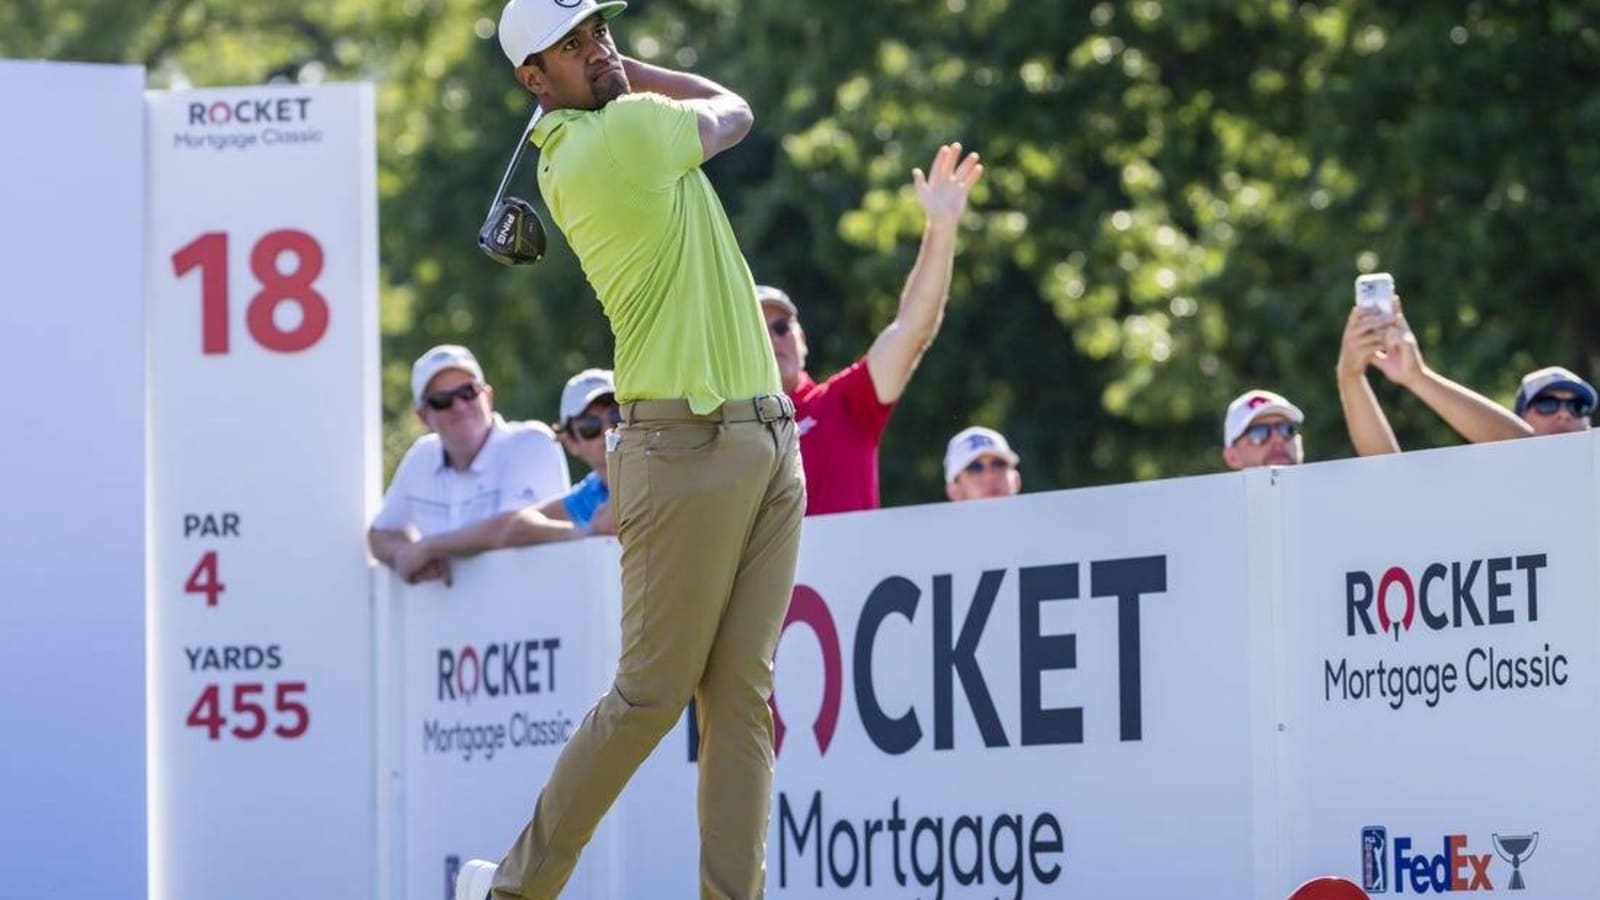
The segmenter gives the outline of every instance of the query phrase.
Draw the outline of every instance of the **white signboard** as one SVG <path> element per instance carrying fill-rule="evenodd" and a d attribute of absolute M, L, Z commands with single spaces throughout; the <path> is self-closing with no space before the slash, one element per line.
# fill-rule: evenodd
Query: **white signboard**
<path fill-rule="evenodd" d="M 374 879 L 373 705 L 370 588 L 363 538 L 379 472 L 373 94 L 369 85 L 211 90 L 149 95 L 147 126 L 149 146 L 148 282 L 151 404 L 151 632 L 153 771 L 152 886 L 156 896 L 178 900 L 372 896 Z"/>
<path fill-rule="evenodd" d="M 1281 474 L 1287 809 L 1292 875 L 1335 873 L 1354 879 L 1374 895 L 1521 890 L 1526 898 L 1571 898 L 1592 893 L 1592 849 L 1600 840 L 1594 807 L 1600 791 L 1595 724 L 1600 585 L 1597 581 L 1595 442 L 1574 435 L 1313 467 Z"/>
<path fill-rule="evenodd" d="M 1590 434 L 1378 459 L 808 520 L 797 586 L 778 656 L 775 706 L 782 722 L 767 859 L 768 897 L 1250 897 L 1277 900 L 1311 876 L 1343 875 L 1377 895 L 1514 890 L 1531 899 L 1584 897 L 1600 782 L 1592 686 L 1600 641 L 1600 441 Z M 412 900 L 442 896 L 453 855 L 497 855 L 523 823 L 555 751 L 508 745 L 512 716 L 563 721 L 608 684 L 616 650 L 616 563 L 609 542 L 488 558 L 460 566 L 456 588 L 398 589 L 394 607 L 406 616 L 406 820 Z M 645 763 L 607 819 L 570 893 L 575 897 L 693 896 L 697 890 L 695 734 L 681 722 Z M 551 696 L 506 696 L 504 665 L 516 648 L 542 647 L 550 634 L 562 640 Z M 486 658 L 497 647 L 500 685 L 491 693 Z M 571 671 L 583 673 L 582 697 L 569 697 Z"/>
<path fill-rule="evenodd" d="M 1273 857 L 1269 823 L 1255 821 L 1257 756 L 1271 754 L 1271 742 L 1252 746 L 1252 706 L 1271 703 L 1250 648 L 1265 637 L 1247 598 L 1249 551 L 1242 528 L 1216 528 L 1216 522 L 1244 522 L 1245 480 L 1221 477 L 1026 497 L 1007 502 L 932 506 L 807 521 L 797 588 L 777 661 L 777 708 L 783 724 L 767 860 L 769 897 L 968 897 L 1260 896 Z M 662 745 L 622 801 L 629 897 L 694 895 L 698 846 L 689 740 L 682 727 Z"/>
<path fill-rule="evenodd" d="M 0 538 L 0 723 L 0 893 L 8 897 L 143 897 L 147 888 L 144 605 L 145 438 L 143 69 L 135 67 L 0 61 L 0 306 L 10 388 L 0 400 L 0 470 L 6 472 Z"/>
<path fill-rule="evenodd" d="M 454 876 L 467 858 L 501 859 L 532 814 L 539 793 L 564 743 L 612 681 L 620 642 L 618 550 L 614 540 L 591 540 L 489 555 L 456 567 L 453 587 L 430 582 L 408 589 L 392 583 L 392 613 L 402 621 L 396 688 L 403 693 L 404 724 L 390 738 L 400 744 L 405 812 L 403 896 L 409 900 L 450 900 Z M 598 831 L 562 896 L 600 900 L 619 897 L 620 877 L 628 867 L 617 853 L 609 822 Z"/>

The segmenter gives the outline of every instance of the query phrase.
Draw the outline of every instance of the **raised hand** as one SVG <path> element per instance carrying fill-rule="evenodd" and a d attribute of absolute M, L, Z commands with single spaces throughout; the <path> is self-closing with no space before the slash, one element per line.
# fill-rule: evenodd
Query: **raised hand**
<path fill-rule="evenodd" d="M 983 175 L 983 167 L 976 152 L 961 156 L 962 145 L 958 142 L 940 146 L 926 175 L 920 167 L 913 170 L 914 185 L 920 202 L 930 223 L 954 226 L 966 209 L 970 190 Z"/>
<path fill-rule="evenodd" d="M 1343 335 L 1336 370 L 1339 378 L 1355 378 L 1361 376 L 1368 365 L 1380 362 L 1388 331 L 1395 320 L 1373 309 L 1356 306 L 1351 309 Z"/>
<path fill-rule="evenodd" d="M 1424 367 L 1419 345 L 1414 333 L 1406 320 L 1398 296 L 1394 300 L 1396 312 L 1383 333 L 1383 346 L 1375 361 L 1378 368 L 1393 382 L 1402 386 L 1412 385 L 1422 373 Z"/>

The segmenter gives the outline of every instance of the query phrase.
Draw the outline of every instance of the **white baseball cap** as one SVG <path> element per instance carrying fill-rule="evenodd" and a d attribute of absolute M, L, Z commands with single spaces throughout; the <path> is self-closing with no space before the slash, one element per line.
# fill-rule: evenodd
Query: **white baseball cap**
<path fill-rule="evenodd" d="M 437 374 L 448 369 L 457 369 L 470 373 L 479 383 L 485 380 L 481 367 L 471 351 L 461 345 L 438 345 L 425 352 L 414 362 L 411 382 L 415 406 L 420 408 L 428 385 Z"/>
<path fill-rule="evenodd" d="M 773 304 L 783 309 L 791 316 L 798 317 L 798 310 L 796 305 L 785 291 L 776 287 L 765 285 L 756 285 L 756 293 L 760 304 Z"/>
<path fill-rule="evenodd" d="M 514 67 L 521 66 L 529 56 L 547 49 L 574 28 L 579 22 L 597 13 L 609 19 L 623 11 L 628 5 L 622 0 L 599 2 L 592 0 L 509 0 L 503 9 L 498 28 L 498 34 L 502 49 Z"/>
<path fill-rule="evenodd" d="M 1252 389 L 1239 396 L 1228 405 L 1224 425 L 1224 446 L 1229 447 L 1260 417 L 1271 414 L 1281 415 L 1297 425 L 1303 425 L 1305 417 L 1304 413 L 1282 395 L 1266 390 Z"/>
<path fill-rule="evenodd" d="M 591 368 L 577 374 L 568 380 L 562 392 L 559 411 L 558 427 L 563 429 L 575 418 L 580 415 L 595 399 L 608 394 L 615 395 L 614 375 L 611 370 Z"/>
<path fill-rule="evenodd" d="M 1020 456 L 1013 451 L 1005 437 L 996 430 L 974 425 L 959 432 L 948 443 L 944 461 L 946 483 L 953 483 L 966 466 L 983 455 L 990 454 L 1001 457 L 1015 466 L 1020 463 Z"/>
<path fill-rule="evenodd" d="M 1572 371 L 1559 366 L 1551 366 L 1527 374 L 1523 379 L 1515 400 L 1515 412 L 1520 416 L 1525 410 L 1528 404 L 1544 392 L 1554 389 L 1565 389 L 1587 398 L 1589 405 L 1594 406 L 1597 402 L 1597 394 L 1595 388 Z"/>

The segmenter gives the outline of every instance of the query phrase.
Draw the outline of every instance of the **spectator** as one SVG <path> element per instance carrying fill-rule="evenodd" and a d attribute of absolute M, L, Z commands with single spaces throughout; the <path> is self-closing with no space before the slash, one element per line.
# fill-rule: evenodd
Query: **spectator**
<path fill-rule="evenodd" d="M 610 495 L 606 479 L 606 434 L 620 422 L 621 414 L 616 400 L 613 371 L 589 368 L 569 379 L 562 392 L 557 433 L 565 450 L 589 466 L 590 472 L 560 500 L 546 503 L 540 510 L 551 519 L 569 521 L 582 531 L 595 534 L 615 534 L 615 525 L 609 505 Z"/>
<path fill-rule="evenodd" d="M 1020 457 L 1013 451 L 1005 437 L 996 430 L 975 426 L 960 431 L 948 443 L 944 461 L 947 497 L 953 502 L 1012 496 L 1021 492 Z"/>
<path fill-rule="evenodd" d="M 1586 431 L 1591 428 L 1591 417 L 1597 405 L 1597 393 L 1595 387 L 1566 368 L 1552 366 L 1530 373 L 1523 378 L 1515 402 L 1515 411 L 1531 428 L 1536 436 Z"/>
<path fill-rule="evenodd" d="M 567 451 L 590 467 L 589 474 L 569 491 L 538 504 L 500 514 L 446 534 L 425 537 L 399 550 L 393 566 L 406 579 L 437 561 L 474 556 L 492 550 L 580 538 L 590 534 L 615 534 L 605 477 L 606 435 L 621 419 L 611 370 L 587 369 L 570 378 L 562 392 L 556 435 Z"/>
<path fill-rule="evenodd" d="M 415 441 L 401 461 L 369 531 L 369 548 L 378 561 L 395 568 L 396 554 L 421 538 L 455 531 L 498 514 L 565 493 L 569 480 L 567 463 L 551 429 L 539 422 L 508 424 L 491 408 L 494 394 L 473 354 L 462 346 L 444 345 L 427 350 L 414 364 L 412 374 L 413 401 L 418 416 L 431 432 Z M 449 577 L 448 563 L 440 560 L 405 574 L 413 580 Z"/>
<path fill-rule="evenodd" d="M 818 385 L 805 370 L 808 349 L 797 306 L 783 290 L 763 285 L 757 288 L 785 393 L 794 401 L 808 488 L 807 516 L 879 507 L 878 449 L 887 421 L 922 356 L 940 328 L 949 291 L 959 221 L 967 205 L 968 193 L 984 172 L 975 152 L 961 159 L 961 144 L 941 146 L 926 177 L 920 168 L 913 172 L 914 185 L 926 218 L 919 254 L 903 288 L 896 318 L 877 336 L 866 355 Z"/>
<path fill-rule="evenodd" d="M 1303 444 L 1300 430 L 1304 422 L 1304 412 L 1281 395 L 1266 390 L 1253 389 L 1239 396 L 1228 405 L 1224 426 L 1224 458 L 1230 469 L 1239 470 L 1267 466 L 1301 465 L 1304 458 Z"/>
<path fill-rule="evenodd" d="M 1367 366 L 1377 366 L 1388 379 L 1414 394 L 1469 442 L 1484 442 L 1585 429 L 1594 406 L 1594 388 L 1572 373 L 1556 366 L 1528 374 L 1518 395 L 1515 415 L 1490 399 L 1435 372 L 1425 363 L 1417 340 L 1396 297 L 1396 313 L 1389 317 L 1370 310 L 1353 309 L 1347 321 L 1337 369 L 1341 403 L 1356 452 L 1364 456 L 1399 452 L 1401 448 L 1365 376 Z"/>

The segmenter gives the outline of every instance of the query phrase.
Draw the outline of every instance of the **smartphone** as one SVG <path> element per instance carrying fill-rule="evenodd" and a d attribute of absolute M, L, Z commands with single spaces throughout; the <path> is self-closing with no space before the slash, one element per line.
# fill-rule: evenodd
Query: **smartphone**
<path fill-rule="evenodd" d="M 1373 273 L 1360 276 L 1355 280 L 1355 302 L 1357 306 L 1375 309 L 1386 315 L 1394 313 L 1395 283 L 1393 277 L 1388 273 Z"/>

